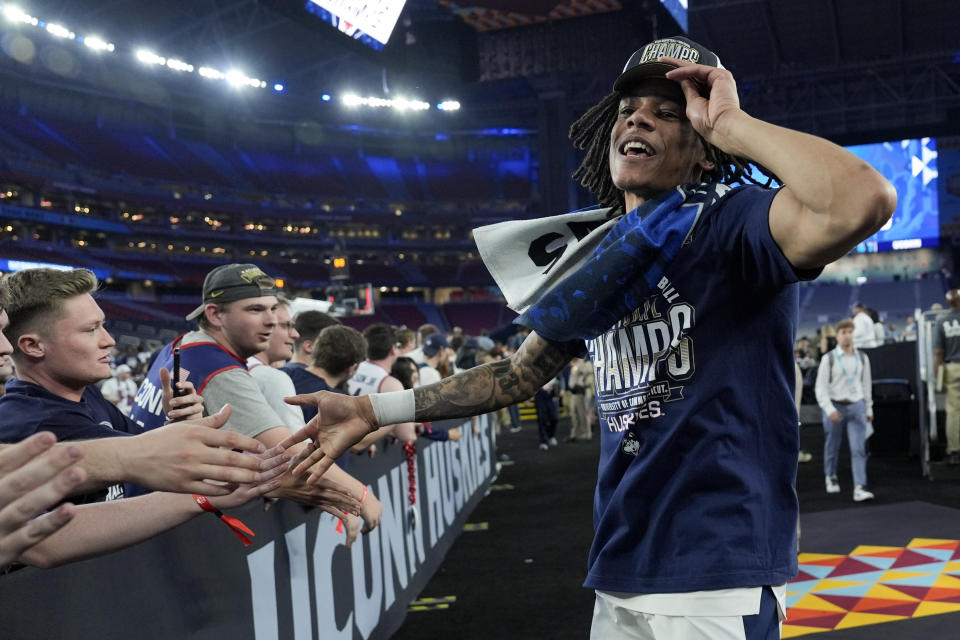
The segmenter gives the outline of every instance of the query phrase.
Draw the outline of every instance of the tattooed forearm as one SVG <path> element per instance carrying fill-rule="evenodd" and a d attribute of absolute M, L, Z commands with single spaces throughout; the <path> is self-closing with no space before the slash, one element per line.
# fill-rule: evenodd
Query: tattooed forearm
<path fill-rule="evenodd" d="M 415 389 L 416 421 L 437 420 L 471 416 L 484 413 L 528 399 L 541 387 L 557 375 L 570 360 L 569 356 L 532 332 L 511 358 L 482 365 L 443 380 L 432 385 Z"/>

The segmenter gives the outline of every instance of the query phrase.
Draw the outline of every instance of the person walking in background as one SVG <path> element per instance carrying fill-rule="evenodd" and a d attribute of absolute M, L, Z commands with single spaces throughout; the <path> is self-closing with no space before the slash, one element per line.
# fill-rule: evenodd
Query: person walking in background
<path fill-rule="evenodd" d="M 424 340 L 421 349 L 421 359 L 418 364 L 419 370 L 418 382 L 415 386 L 421 386 L 438 382 L 450 373 L 449 357 L 448 350 L 449 346 L 444 334 L 438 332 L 427 336 Z"/>
<path fill-rule="evenodd" d="M 870 360 L 865 354 L 854 346 L 854 320 L 845 319 L 836 324 L 837 347 L 824 355 L 819 366 L 816 384 L 816 397 L 823 414 L 823 424 L 826 436 L 824 448 L 824 463 L 825 485 L 827 493 L 839 493 L 841 489 L 837 475 L 837 460 L 845 428 L 848 436 L 854 485 L 853 500 L 858 502 L 873 499 L 875 495 L 867 489 L 867 459 L 866 442 L 872 433 L 873 408 L 872 404 Z"/>
<path fill-rule="evenodd" d="M 595 377 L 593 365 L 587 359 L 575 358 L 571 365 L 569 380 L 569 389 L 571 430 L 567 442 L 574 442 L 592 439 L 592 425 L 595 420 L 594 403 L 594 389 Z"/>
<path fill-rule="evenodd" d="M 868 308 L 862 302 L 856 302 L 853 307 L 853 321 L 854 325 L 853 336 L 853 346 L 858 349 L 871 348 L 877 346 L 876 337 L 876 331 L 874 327 L 874 322 L 870 316 Z"/>
<path fill-rule="evenodd" d="M 936 328 L 934 334 L 934 363 L 937 374 L 937 380 L 942 380 L 942 384 L 946 391 L 946 423 L 945 427 L 947 443 L 946 450 L 948 465 L 960 465 L 960 289 L 951 289 L 945 295 L 950 310 L 936 319 Z M 943 372 L 938 371 L 943 367 Z"/>
<path fill-rule="evenodd" d="M 901 341 L 917 341 L 917 327 L 915 318 L 912 316 L 908 316 L 905 320 L 904 329 L 901 336 Z"/>
<path fill-rule="evenodd" d="M 554 377 L 543 385 L 534 395 L 534 404 L 536 411 L 539 434 L 539 450 L 548 450 L 550 446 L 556 446 L 558 442 L 555 437 L 556 429 L 559 419 L 558 411 L 555 399 L 556 390 L 559 385 L 558 379 Z"/>

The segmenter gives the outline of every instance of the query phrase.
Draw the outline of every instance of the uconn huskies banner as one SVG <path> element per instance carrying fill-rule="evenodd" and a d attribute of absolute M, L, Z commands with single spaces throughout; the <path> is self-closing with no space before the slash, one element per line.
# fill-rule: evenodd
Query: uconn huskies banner
<path fill-rule="evenodd" d="M 244 548 L 224 524 L 206 513 L 164 535 L 111 555 L 50 570 L 23 569 L 0 578 L 0 599 L 4 610 L 0 636 L 5 640 L 64 638 L 190 638 L 240 640 L 361 640 L 389 638 L 403 623 L 408 603 L 416 598 L 440 564 L 469 515 L 486 492 L 495 470 L 494 439 L 487 416 L 479 417 L 479 434 L 474 436 L 470 421 L 464 423 L 460 442 L 417 441 L 415 504 L 411 504 L 407 461 L 400 445 L 388 446 L 374 457 L 353 457 L 349 471 L 370 486 L 384 506 L 380 527 L 361 537 L 348 549 L 333 517 L 283 500 L 266 511 L 259 501 L 234 512 L 257 534 L 251 547 Z M 436 426 L 453 427 L 457 422 L 449 421 Z"/>

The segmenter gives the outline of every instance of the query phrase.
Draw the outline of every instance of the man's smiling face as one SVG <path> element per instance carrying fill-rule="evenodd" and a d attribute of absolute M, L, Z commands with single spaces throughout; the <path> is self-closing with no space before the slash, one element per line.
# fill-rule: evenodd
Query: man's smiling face
<path fill-rule="evenodd" d="M 702 171 L 712 165 L 707 161 L 704 144 L 685 116 L 685 102 L 679 84 L 659 77 L 640 81 L 620 102 L 618 116 L 612 129 L 609 161 L 611 176 L 615 186 L 625 192 L 626 210 L 630 211 L 644 201 L 685 182 L 698 182 Z"/>

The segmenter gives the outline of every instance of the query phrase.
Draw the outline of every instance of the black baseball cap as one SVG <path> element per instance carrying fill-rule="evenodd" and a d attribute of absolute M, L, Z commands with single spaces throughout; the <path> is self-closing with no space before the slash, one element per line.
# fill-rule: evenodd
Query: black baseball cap
<path fill-rule="evenodd" d="M 186 316 L 186 320 L 192 320 L 202 315 L 207 304 L 228 302 L 264 296 L 278 296 L 275 279 L 269 276 L 254 264 L 235 264 L 219 265 L 205 276 L 203 287 L 203 303 Z"/>
<path fill-rule="evenodd" d="M 683 60 L 688 60 L 694 63 L 723 68 L 717 55 L 705 47 L 683 36 L 673 36 L 666 38 L 662 38 L 649 43 L 632 54 L 614 85 L 614 90 L 622 92 L 643 79 L 653 77 L 664 77 L 667 72 L 678 67 L 677 65 L 658 61 L 659 56 L 667 56 Z"/>

